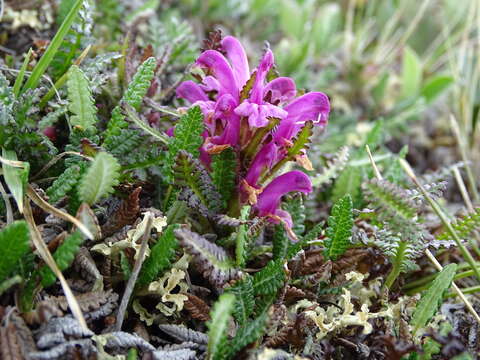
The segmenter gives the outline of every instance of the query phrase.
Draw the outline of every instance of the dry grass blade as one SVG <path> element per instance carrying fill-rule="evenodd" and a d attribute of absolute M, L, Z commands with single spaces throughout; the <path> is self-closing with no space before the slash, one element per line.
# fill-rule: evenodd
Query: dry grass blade
<path fill-rule="evenodd" d="M 34 203 L 45 211 L 54 215 L 66 221 L 68 221 L 75 225 L 88 239 L 93 240 L 94 236 L 86 226 L 74 217 L 54 207 L 47 202 L 28 184 L 27 191 L 27 195 Z"/>
<path fill-rule="evenodd" d="M 34 245 L 43 261 L 47 264 L 60 281 L 63 290 L 72 313 L 83 329 L 88 330 L 88 328 L 80 307 L 74 295 L 62 273 L 56 263 L 42 238 L 40 233 L 35 223 L 30 205 L 28 201 L 25 204 L 25 219 L 29 225 L 31 231 L 31 235 Z"/>
<path fill-rule="evenodd" d="M 139 253 L 135 263 L 130 277 L 126 286 L 124 294 L 120 305 L 118 310 L 117 321 L 115 325 L 116 331 L 120 331 L 122 326 L 126 310 L 137 279 L 143 262 L 145 258 L 145 255 L 147 248 L 153 221 L 153 213 L 147 212 L 145 216 L 147 222 L 145 226 L 143 235 L 142 236 L 140 252 Z"/>

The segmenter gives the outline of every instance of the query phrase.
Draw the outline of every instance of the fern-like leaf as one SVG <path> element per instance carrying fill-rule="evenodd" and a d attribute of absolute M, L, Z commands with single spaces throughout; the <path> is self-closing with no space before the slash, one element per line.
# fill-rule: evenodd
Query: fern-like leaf
<path fill-rule="evenodd" d="M 286 233 L 285 228 L 281 225 L 276 225 L 275 230 L 273 236 L 273 260 L 282 260 L 286 258 L 290 241 Z"/>
<path fill-rule="evenodd" d="M 80 199 L 85 202 L 91 205 L 99 201 L 103 197 L 109 194 L 113 191 L 113 187 L 118 184 L 120 166 L 117 160 L 111 155 L 105 152 L 99 152 L 87 171 L 82 178 L 79 188 Z"/>
<path fill-rule="evenodd" d="M 250 344 L 257 340 L 261 337 L 265 330 L 267 317 L 267 313 L 268 312 L 264 311 L 255 319 L 249 322 L 238 328 L 237 332 L 234 338 L 232 339 L 231 344 L 229 356 L 231 358 L 235 356 L 238 351 L 239 351 L 249 344 Z"/>
<path fill-rule="evenodd" d="M 70 266 L 74 259 L 75 255 L 78 251 L 83 240 L 83 236 L 80 231 L 76 231 L 68 236 L 64 241 L 57 249 L 53 255 L 53 257 L 58 266 L 61 271 L 66 270 Z M 44 266 L 40 269 L 40 273 L 42 278 L 42 284 L 45 288 L 54 284 L 56 280 L 56 276 L 49 267 Z"/>
<path fill-rule="evenodd" d="M 210 242 L 201 236 L 186 229 L 176 229 L 175 234 L 184 250 L 194 257 L 194 263 L 198 270 L 216 287 L 221 287 L 227 282 L 231 280 L 240 278 L 242 274 L 241 272 L 233 267 L 233 262 L 231 258 L 229 258 L 224 249 Z"/>
<path fill-rule="evenodd" d="M 174 165 L 177 154 L 182 150 L 183 150 L 191 154 L 194 158 L 198 158 L 199 154 L 199 148 L 203 143 L 203 139 L 201 135 L 204 129 L 203 120 L 203 116 L 199 106 L 191 107 L 186 114 L 182 116 L 174 130 L 174 136 L 169 139 L 168 152 L 165 161 L 165 175 L 170 182 L 173 178 L 173 174 L 172 169 Z"/>
<path fill-rule="evenodd" d="M 219 193 L 216 190 L 208 173 L 199 160 L 193 158 L 193 156 L 184 150 L 180 150 L 176 156 L 174 168 L 174 177 L 177 183 L 187 185 L 207 208 L 216 213 L 220 211 L 222 205 Z"/>
<path fill-rule="evenodd" d="M 297 195 L 295 196 L 290 196 L 286 198 L 282 205 L 283 210 L 287 211 L 291 215 L 293 225 L 292 229 L 298 238 L 302 236 L 305 230 L 305 226 L 304 224 L 306 216 L 305 211 L 305 207 L 303 203 L 303 199 L 302 196 Z"/>
<path fill-rule="evenodd" d="M 161 273 L 163 271 L 169 268 L 172 260 L 175 255 L 175 250 L 178 245 L 177 239 L 175 237 L 174 230 L 178 227 L 175 225 L 169 225 L 158 240 L 156 244 L 152 247 L 150 256 L 145 261 L 138 279 L 138 285 L 146 285 L 155 280 Z"/>
<path fill-rule="evenodd" d="M 85 171 L 87 167 L 86 163 L 80 162 L 79 163 L 75 163 L 68 167 L 52 184 L 47 190 L 46 192 L 49 198 L 49 202 L 53 204 L 57 203 L 59 201 L 69 193 L 79 182 L 81 177 Z"/>
<path fill-rule="evenodd" d="M 221 295 L 215 304 L 211 312 L 211 321 L 207 323 L 209 330 L 208 335 L 209 339 L 207 349 L 207 360 L 225 360 L 229 351 L 227 340 L 228 329 L 235 302 L 235 296 L 232 294 L 226 293 Z"/>
<path fill-rule="evenodd" d="M 249 317 L 253 312 L 255 303 L 254 295 L 253 280 L 251 276 L 247 275 L 242 279 L 236 282 L 234 285 L 227 289 L 227 292 L 234 294 L 236 299 L 234 308 L 233 315 L 238 322 L 241 325 L 246 323 Z"/>
<path fill-rule="evenodd" d="M 215 185 L 217 190 L 222 196 L 224 208 L 226 207 L 233 193 L 235 187 L 236 173 L 236 166 L 237 166 L 235 153 L 232 149 L 228 148 L 221 152 L 220 154 L 213 156 L 212 163 L 212 180 Z"/>
<path fill-rule="evenodd" d="M 2 259 L 0 262 L 0 282 L 4 281 L 15 269 L 18 261 L 29 251 L 29 232 L 28 227 L 25 221 L 15 221 L 4 228 L 0 233 L 0 248 L 2 252 Z"/>
<path fill-rule="evenodd" d="M 68 76 L 67 85 L 69 105 L 69 111 L 74 114 L 70 119 L 72 125 L 81 127 L 82 129 L 89 130 L 95 129 L 97 107 L 95 107 L 88 80 L 85 75 L 79 67 L 75 65 L 72 65 L 69 71 Z"/>
<path fill-rule="evenodd" d="M 471 233 L 476 229 L 480 228 L 480 208 L 476 208 L 474 212 L 463 217 L 452 224 L 452 226 L 455 230 L 461 239 L 466 240 Z M 438 235 L 437 238 L 439 240 L 450 240 L 451 236 L 450 232 L 446 231 Z"/>
<path fill-rule="evenodd" d="M 155 70 L 157 64 L 155 58 L 150 57 L 141 64 L 129 85 L 122 98 L 119 104 L 126 103 L 137 111 L 139 110 L 143 100 L 154 76 Z M 112 112 L 112 116 L 107 125 L 107 129 L 105 133 L 105 139 L 104 146 L 108 150 L 117 146 L 115 137 L 120 135 L 122 130 L 128 126 L 125 117 L 122 113 L 121 106 L 117 105 Z"/>
<path fill-rule="evenodd" d="M 332 212 L 328 219 L 328 227 L 326 231 L 327 238 L 325 240 L 325 256 L 330 259 L 334 260 L 345 252 L 349 246 L 352 234 L 353 220 L 353 206 L 351 197 L 348 194 L 336 202 L 332 209 Z"/>
<path fill-rule="evenodd" d="M 332 199 L 334 203 L 349 193 L 354 204 L 357 204 L 360 195 L 362 179 L 362 175 L 361 168 L 357 167 L 349 166 L 342 171 L 339 176 L 336 180 L 333 188 Z"/>
<path fill-rule="evenodd" d="M 336 153 L 333 159 L 328 161 L 322 172 L 315 176 L 312 180 L 312 186 L 317 187 L 330 184 L 333 179 L 337 178 L 342 171 L 345 167 L 348 161 L 349 157 L 349 148 L 346 146 L 344 146 Z"/>
<path fill-rule="evenodd" d="M 283 262 L 277 261 L 270 261 L 262 270 L 258 272 L 254 275 L 253 284 L 254 291 L 255 295 L 275 295 L 279 289 L 283 286 L 285 279 L 285 273 L 283 267 Z"/>

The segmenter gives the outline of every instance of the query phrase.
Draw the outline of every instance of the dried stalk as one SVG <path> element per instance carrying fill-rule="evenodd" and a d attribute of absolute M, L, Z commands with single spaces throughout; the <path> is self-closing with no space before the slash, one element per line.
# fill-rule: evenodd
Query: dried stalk
<path fill-rule="evenodd" d="M 143 235 L 142 234 L 141 246 L 140 250 L 130 277 L 126 286 L 124 294 L 120 305 L 118 309 L 117 320 L 115 326 L 115 331 L 120 331 L 124 320 L 126 310 L 137 279 L 141 269 L 143 261 L 144 261 L 149 239 L 153 221 L 152 214 L 148 211 L 145 215 L 147 221 Z"/>

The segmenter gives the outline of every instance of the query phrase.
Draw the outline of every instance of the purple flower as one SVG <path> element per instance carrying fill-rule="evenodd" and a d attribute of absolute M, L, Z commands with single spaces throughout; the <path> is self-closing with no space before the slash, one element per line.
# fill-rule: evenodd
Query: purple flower
<path fill-rule="evenodd" d="M 274 67 L 274 57 L 271 51 L 267 50 L 261 59 L 258 66 L 251 72 L 245 50 L 237 39 L 231 36 L 223 38 L 220 50 L 206 50 L 197 58 L 196 65 L 203 70 L 204 74 L 199 83 L 185 81 L 177 89 L 177 96 L 186 100 L 192 105 L 199 105 L 204 115 L 205 131 L 203 135 L 205 140 L 200 150 L 201 158 L 204 163 L 209 164 L 211 154 L 217 154 L 229 146 L 236 152 L 240 177 L 238 183 L 240 204 L 248 202 L 253 205 L 259 216 L 267 216 L 274 223 L 282 222 L 287 225 L 287 230 L 292 226 L 290 215 L 279 208 L 282 196 L 289 192 L 296 191 L 307 193 L 311 192 L 311 184 L 307 175 L 299 171 L 292 171 L 279 176 L 266 185 L 262 184 L 263 179 L 272 178 L 285 161 L 285 157 L 295 137 L 307 121 L 312 121 L 315 125 L 323 127 L 327 124 L 330 107 L 328 97 L 320 92 L 311 92 L 298 97 L 295 82 L 289 77 L 279 77 L 267 82 L 269 71 Z M 312 167 L 305 151 L 300 151 L 292 159 L 307 169 Z M 268 131 L 261 129 L 269 125 L 272 118 L 278 119 L 279 123 L 275 128 Z M 241 92 L 249 81 L 253 82 L 247 96 Z"/>
<path fill-rule="evenodd" d="M 292 221 L 289 213 L 278 208 L 281 198 L 289 192 L 298 191 L 306 194 L 312 192 L 312 185 L 310 180 L 306 174 L 300 171 L 291 171 L 277 177 L 266 186 L 258 197 L 258 201 L 255 207 L 258 210 L 259 216 L 270 216 L 276 223 L 279 220 L 283 220 L 290 229 L 292 226 Z"/>

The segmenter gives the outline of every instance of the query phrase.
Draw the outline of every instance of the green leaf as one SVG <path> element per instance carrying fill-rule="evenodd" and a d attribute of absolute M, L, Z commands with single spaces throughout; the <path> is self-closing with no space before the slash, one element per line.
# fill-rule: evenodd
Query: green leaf
<path fill-rule="evenodd" d="M 276 225 L 275 230 L 273 236 L 273 260 L 284 260 L 287 255 L 290 242 L 283 225 Z"/>
<path fill-rule="evenodd" d="M 305 211 L 305 207 L 303 203 L 303 197 L 299 195 L 294 196 L 288 196 L 282 204 L 282 208 L 289 213 L 292 219 L 293 226 L 292 229 L 295 234 L 299 237 L 301 237 L 306 229 L 304 224 L 306 216 Z"/>
<path fill-rule="evenodd" d="M 240 325 L 245 324 L 250 316 L 253 312 L 255 303 L 254 294 L 253 284 L 253 280 L 251 276 L 247 274 L 244 278 L 238 281 L 231 287 L 226 290 L 226 292 L 234 294 L 236 299 L 235 304 L 233 311 L 233 315 Z"/>
<path fill-rule="evenodd" d="M 419 92 L 422 79 L 422 67 L 421 62 L 417 54 L 409 47 L 405 47 L 403 56 L 402 75 L 402 97 L 407 98 L 416 96 Z"/>
<path fill-rule="evenodd" d="M 247 242 L 248 244 L 247 237 L 247 225 L 242 223 L 238 228 L 236 239 L 236 249 L 235 247 L 236 263 L 238 267 L 244 267 L 247 256 Z M 250 215 L 250 211 L 251 207 L 247 205 L 241 208 L 240 220 L 247 220 Z"/>
<path fill-rule="evenodd" d="M 76 65 L 72 65 L 68 73 L 67 87 L 69 104 L 69 111 L 74 114 L 70 119 L 72 126 L 78 126 L 85 130 L 90 130 L 95 129 L 95 125 L 97 121 L 96 115 L 97 109 L 94 103 L 88 79 L 80 68 Z"/>
<path fill-rule="evenodd" d="M 235 295 L 228 293 L 222 294 L 214 305 L 210 315 L 211 315 L 211 320 L 206 324 L 209 330 L 208 333 L 207 359 L 212 360 L 220 360 L 225 359 L 229 349 L 227 346 L 227 337 L 231 315 L 235 302 Z"/>
<path fill-rule="evenodd" d="M 414 333 L 419 329 L 425 327 L 430 320 L 436 313 L 442 303 L 444 294 L 450 287 L 456 272 L 457 266 L 456 264 L 449 264 L 441 271 L 432 283 L 428 290 L 427 289 L 418 303 L 412 316 L 411 324 L 414 328 Z"/>
<path fill-rule="evenodd" d="M 30 48 L 26 56 L 14 83 L 13 92 L 16 98 L 17 97 L 18 97 L 20 93 L 21 87 L 23 83 L 28 64 L 29 64 L 33 50 Z"/>
<path fill-rule="evenodd" d="M 268 317 L 266 311 L 264 311 L 255 319 L 239 327 L 234 338 L 233 338 L 231 342 L 230 353 L 230 357 L 235 356 L 238 351 L 239 351 L 249 344 L 250 344 L 257 340 L 261 337 L 265 330 L 266 325 L 266 321 Z"/>
<path fill-rule="evenodd" d="M 49 198 L 49 203 L 55 204 L 68 194 L 71 190 L 75 188 L 79 182 L 87 167 L 87 164 L 83 162 L 79 162 L 73 164 L 66 169 L 52 184 L 47 190 L 46 192 Z"/>
<path fill-rule="evenodd" d="M 25 162 L 19 162 L 24 168 L 16 167 L 9 165 L 4 161 L 2 161 L 3 174 L 5 181 L 17 204 L 19 210 L 22 214 L 23 212 L 24 190 L 28 181 L 29 167 L 29 163 Z M 2 148 L 2 157 L 6 160 L 17 161 L 17 156 L 15 151 L 9 150 Z"/>
<path fill-rule="evenodd" d="M 328 226 L 326 232 L 327 237 L 324 242 L 325 246 L 325 255 L 327 258 L 335 260 L 339 256 L 343 254 L 349 247 L 352 234 L 353 220 L 353 206 L 351 197 L 348 194 L 334 204 L 331 214 L 328 219 Z"/>
<path fill-rule="evenodd" d="M 65 18 L 62 24 L 55 35 L 44 54 L 34 68 L 30 76 L 22 90 L 23 93 L 27 90 L 35 88 L 61 45 L 65 36 L 70 29 L 83 3 L 83 0 L 77 0 L 74 5 L 70 10 L 68 14 Z"/>
<path fill-rule="evenodd" d="M 439 75 L 435 77 L 428 80 L 424 85 L 421 91 L 421 95 L 425 98 L 427 104 L 432 102 L 448 88 L 454 81 L 453 77 L 444 75 Z"/>
<path fill-rule="evenodd" d="M 138 111 L 140 108 L 144 97 L 151 84 L 151 82 L 154 76 L 157 63 L 155 57 L 150 57 L 139 66 L 133 78 L 119 103 L 119 104 L 126 103 L 131 106 L 134 110 Z M 111 118 L 107 125 L 107 129 L 105 133 L 105 147 L 109 150 L 112 148 L 117 146 L 115 137 L 120 135 L 122 129 L 126 128 L 128 125 L 122 112 L 120 104 L 118 105 L 113 109 Z"/>
<path fill-rule="evenodd" d="M 336 202 L 337 201 L 345 196 L 349 193 L 353 201 L 356 205 L 360 196 L 362 179 L 362 175 L 361 168 L 352 166 L 348 166 L 342 171 L 340 175 L 337 179 L 334 186 L 332 196 L 332 201 Z"/>
<path fill-rule="evenodd" d="M 4 228 L 0 233 L 0 248 L 2 252 L 2 259 L 0 262 L 0 282 L 2 282 L 15 270 L 17 263 L 29 250 L 29 230 L 26 221 L 15 221 Z"/>
<path fill-rule="evenodd" d="M 203 138 L 201 135 L 204 129 L 203 116 L 200 107 L 196 106 L 189 109 L 187 113 L 181 117 L 174 130 L 174 136 L 169 139 L 168 152 L 165 161 L 165 173 L 167 180 L 172 181 L 173 177 L 173 173 L 172 170 L 176 157 L 180 150 L 183 150 L 191 154 L 193 157 L 198 158 L 199 154 L 199 148 L 203 143 Z"/>
<path fill-rule="evenodd" d="M 285 279 L 285 273 L 283 267 L 283 262 L 279 261 L 270 261 L 261 271 L 257 272 L 254 276 L 253 282 L 254 290 L 255 295 L 272 295 L 276 294 L 279 289 L 283 286 Z"/>
<path fill-rule="evenodd" d="M 69 235 L 59 247 L 58 247 L 53 255 L 53 257 L 58 267 L 61 271 L 66 270 L 72 263 L 78 251 L 83 240 L 83 236 L 80 231 L 76 231 Z M 40 273 L 42 277 L 42 284 L 45 288 L 54 284 L 56 280 L 56 276 L 49 267 L 45 265 L 40 269 Z"/>
<path fill-rule="evenodd" d="M 318 238 L 318 235 L 322 232 L 324 224 L 323 220 L 322 222 L 318 223 L 299 241 L 295 243 L 290 243 L 288 248 L 287 251 L 286 258 L 289 260 L 295 256 L 301 249 L 307 246 L 309 242 L 314 240 Z"/>
<path fill-rule="evenodd" d="M 219 212 L 222 206 L 221 201 L 220 194 L 217 192 L 208 172 L 200 161 L 184 150 L 180 150 L 177 154 L 175 159 L 174 172 L 175 184 L 187 185 L 207 208 L 215 213 Z"/>
<path fill-rule="evenodd" d="M 178 226 L 174 224 L 168 226 L 163 232 L 153 247 L 152 247 L 150 256 L 146 259 L 143 265 L 137 282 L 140 285 L 146 285 L 155 280 L 161 273 L 163 271 L 167 269 L 171 266 L 171 262 L 175 255 L 175 250 L 178 246 L 178 242 L 175 236 L 174 231 Z"/>
<path fill-rule="evenodd" d="M 81 200 L 91 205 L 99 201 L 103 197 L 113 192 L 113 187 L 118 184 L 120 165 L 116 159 L 111 155 L 105 152 L 100 152 L 94 159 L 89 168 L 82 178 L 79 188 L 79 195 Z"/>
<path fill-rule="evenodd" d="M 221 194 L 224 206 L 225 209 L 235 189 L 236 171 L 236 165 L 237 167 L 235 152 L 231 148 L 227 148 L 219 154 L 212 157 L 212 180 L 218 192 Z"/>

